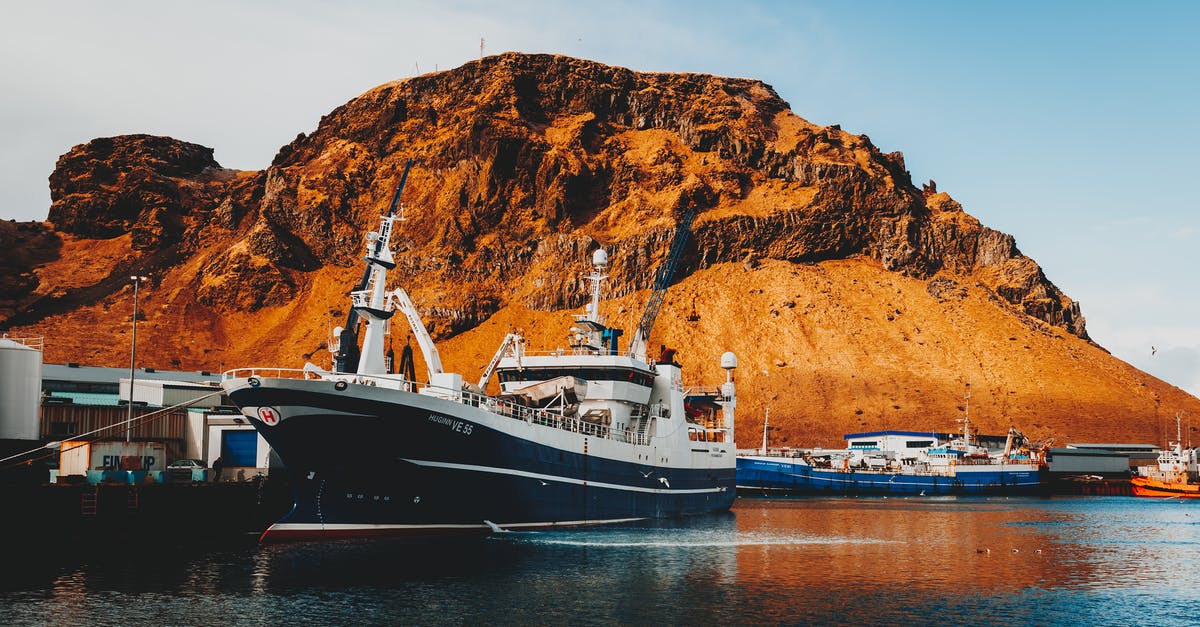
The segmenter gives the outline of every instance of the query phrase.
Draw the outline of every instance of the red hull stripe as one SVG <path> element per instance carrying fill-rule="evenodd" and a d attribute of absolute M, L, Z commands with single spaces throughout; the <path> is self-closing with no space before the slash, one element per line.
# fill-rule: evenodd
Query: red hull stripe
<path fill-rule="evenodd" d="M 486 523 L 476 524 L 385 525 L 355 524 L 277 523 L 268 528 L 260 537 L 260 542 L 280 542 L 310 540 L 323 540 L 348 538 L 413 537 L 464 535 L 483 535 L 493 532 Z M 633 522 L 645 518 L 625 518 L 625 519 L 519 523 L 507 523 L 499 526 L 505 530 L 538 530 Z"/>

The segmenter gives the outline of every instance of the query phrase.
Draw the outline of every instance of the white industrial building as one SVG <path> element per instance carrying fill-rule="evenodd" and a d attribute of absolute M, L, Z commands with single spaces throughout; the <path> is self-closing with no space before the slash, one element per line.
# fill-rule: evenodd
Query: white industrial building
<path fill-rule="evenodd" d="M 149 406 L 168 407 L 190 402 L 190 407 L 211 409 L 222 405 L 224 396 L 217 382 L 193 382 L 162 379 L 146 379 L 134 378 L 133 399 L 135 404 L 142 403 Z M 119 401 L 129 401 L 129 378 L 122 377 L 119 383 Z"/>
<path fill-rule="evenodd" d="M 266 475 L 271 467 L 280 465 L 276 457 L 273 462 L 270 448 L 267 443 L 240 413 L 207 409 L 191 409 L 188 413 L 185 437 L 186 457 L 203 461 L 210 469 L 216 459 L 221 459 L 221 477 L 217 480 L 249 480 L 258 475 Z"/>

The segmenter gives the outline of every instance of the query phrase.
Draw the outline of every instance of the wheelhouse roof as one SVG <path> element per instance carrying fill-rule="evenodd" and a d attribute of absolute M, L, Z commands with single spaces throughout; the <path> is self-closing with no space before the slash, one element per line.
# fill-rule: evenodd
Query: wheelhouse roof
<path fill-rule="evenodd" d="M 933 432 L 921 432 L 893 430 L 886 430 L 884 431 L 876 431 L 859 433 L 845 434 L 843 439 L 854 439 L 870 437 L 893 436 L 920 437 L 931 437 L 935 438 L 944 436 L 946 435 Z"/>

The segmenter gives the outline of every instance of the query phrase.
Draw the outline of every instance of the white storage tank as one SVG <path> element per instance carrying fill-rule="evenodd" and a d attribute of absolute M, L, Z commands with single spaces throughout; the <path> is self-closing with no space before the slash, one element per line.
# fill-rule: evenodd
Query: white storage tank
<path fill-rule="evenodd" d="M 39 439 L 39 422 L 42 364 L 42 338 L 9 338 L 5 334 L 0 340 L 0 440 L 24 440 L 35 441 Z"/>

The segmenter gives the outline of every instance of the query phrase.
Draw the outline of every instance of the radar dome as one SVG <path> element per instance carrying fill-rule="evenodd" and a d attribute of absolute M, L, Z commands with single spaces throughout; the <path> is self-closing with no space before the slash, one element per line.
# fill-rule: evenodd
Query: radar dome
<path fill-rule="evenodd" d="M 593 254 L 593 265 L 600 266 L 607 265 L 608 259 L 606 251 L 602 248 L 596 250 Z"/>
<path fill-rule="evenodd" d="M 721 368 L 729 370 L 738 368 L 737 357 L 733 352 L 725 352 L 721 357 Z"/>

